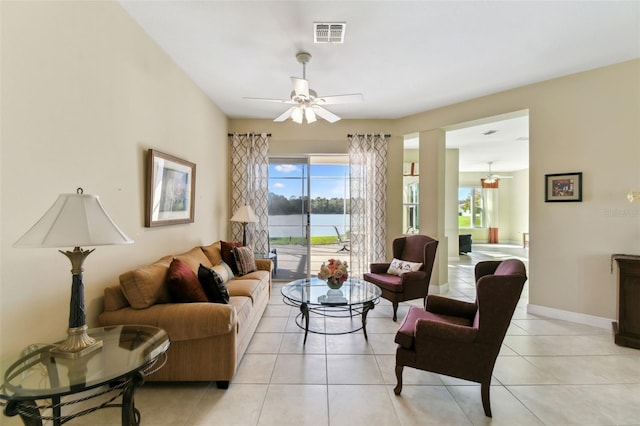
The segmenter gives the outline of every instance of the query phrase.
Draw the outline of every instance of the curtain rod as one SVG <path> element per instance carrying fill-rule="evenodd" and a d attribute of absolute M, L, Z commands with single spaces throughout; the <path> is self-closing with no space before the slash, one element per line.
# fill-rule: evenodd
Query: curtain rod
<path fill-rule="evenodd" d="M 246 135 L 261 135 L 264 133 L 245 133 L 243 134 Z M 236 133 L 228 133 L 228 137 L 234 136 Z M 269 133 L 266 134 L 267 137 L 271 137 L 271 134 Z M 242 135 L 243 133 L 238 133 L 238 134 Z"/>
<path fill-rule="evenodd" d="M 366 136 L 370 134 L 358 134 L 354 135 L 352 134 L 348 134 L 347 137 L 352 138 L 350 137 L 357 136 Z M 391 135 L 389 134 L 383 134 L 385 135 L 379 134 L 373 134 L 373 136 L 378 136 L 391 137 Z"/>

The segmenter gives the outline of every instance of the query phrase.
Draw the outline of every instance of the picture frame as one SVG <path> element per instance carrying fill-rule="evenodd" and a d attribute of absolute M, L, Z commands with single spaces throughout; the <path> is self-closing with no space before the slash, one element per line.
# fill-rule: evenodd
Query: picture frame
<path fill-rule="evenodd" d="M 582 172 L 574 172 L 572 173 L 546 174 L 545 177 L 545 202 L 582 202 Z"/>
<path fill-rule="evenodd" d="M 196 164 L 150 148 L 147 154 L 147 168 L 145 206 L 145 227 L 154 227 L 194 222 Z"/>

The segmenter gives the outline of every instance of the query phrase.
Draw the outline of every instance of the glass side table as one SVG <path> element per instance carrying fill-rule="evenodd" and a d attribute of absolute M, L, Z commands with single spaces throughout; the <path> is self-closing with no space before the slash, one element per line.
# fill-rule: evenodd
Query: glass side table
<path fill-rule="evenodd" d="M 162 367 L 154 365 L 165 353 L 170 343 L 167 332 L 157 327 L 138 325 L 122 325 L 87 330 L 90 336 L 103 342 L 103 348 L 77 359 L 65 359 L 56 357 L 50 352 L 55 345 L 41 344 L 28 346 L 15 361 L 3 366 L 3 383 L 0 389 L 0 399 L 6 416 L 20 416 L 26 426 L 41 426 L 43 420 L 52 421 L 54 425 L 61 425 L 76 417 L 88 414 L 102 408 L 122 407 L 122 425 L 139 425 L 141 416 L 134 403 L 134 390 L 143 384 L 145 376 Z M 112 403 L 122 395 L 121 405 Z M 71 395 L 83 393 L 75 397 Z M 40 400 L 46 400 L 39 405 Z"/>

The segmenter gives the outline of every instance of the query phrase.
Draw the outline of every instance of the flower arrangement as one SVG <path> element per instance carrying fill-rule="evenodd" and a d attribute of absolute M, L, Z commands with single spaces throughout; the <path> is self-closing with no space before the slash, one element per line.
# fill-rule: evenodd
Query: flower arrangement
<path fill-rule="evenodd" d="M 335 283 L 342 284 L 347 280 L 348 276 L 348 266 L 346 261 L 342 261 L 338 259 L 329 259 L 328 261 L 323 263 L 318 274 L 318 278 L 329 281 Z"/>

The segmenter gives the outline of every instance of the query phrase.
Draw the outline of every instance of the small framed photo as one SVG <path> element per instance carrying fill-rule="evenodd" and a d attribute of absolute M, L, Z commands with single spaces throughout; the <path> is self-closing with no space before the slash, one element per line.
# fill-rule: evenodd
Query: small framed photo
<path fill-rule="evenodd" d="M 153 227 L 194 222 L 196 164 L 149 148 L 147 158 L 147 183 L 145 202 L 146 206 L 145 227 Z"/>
<path fill-rule="evenodd" d="M 545 175 L 545 202 L 582 202 L 582 172 L 577 172 L 575 173 L 549 174 Z"/>

